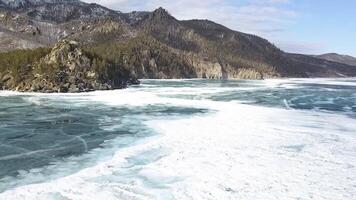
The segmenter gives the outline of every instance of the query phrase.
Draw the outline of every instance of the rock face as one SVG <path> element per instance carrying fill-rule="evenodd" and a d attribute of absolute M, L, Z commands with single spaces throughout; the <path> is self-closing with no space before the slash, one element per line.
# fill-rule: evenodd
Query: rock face
<path fill-rule="evenodd" d="M 40 61 L 29 67 L 28 73 L 26 75 L 27 78 L 16 83 L 10 74 L 3 76 L 2 81 L 3 89 L 8 89 L 20 91 L 40 92 L 49 93 L 57 92 L 64 93 L 69 92 L 73 93 L 78 92 L 87 92 L 97 90 L 107 90 L 124 88 L 130 84 L 136 84 L 139 82 L 126 70 L 106 62 L 100 58 L 89 54 L 83 51 L 78 42 L 65 39 L 59 41 L 54 47 L 48 55 L 40 59 Z"/>
<path fill-rule="evenodd" d="M 119 66 L 140 78 L 198 78 L 221 79 L 259 79 L 275 77 L 335 77 L 356 76 L 356 67 L 348 65 L 348 63 L 340 63 L 305 55 L 288 54 L 282 51 L 268 41 L 257 36 L 238 32 L 208 20 L 191 20 L 181 21 L 174 18 L 165 9 L 160 8 L 152 12 L 139 12 L 123 13 L 106 8 L 96 4 L 90 4 L 75 0 L 0 0 L 0 52 L 27 48 L 52 47 L 59 40 L 63 38 L 77 41 L 84 45 L 85 50 L 103 59 L 109 64 Z M 83 56 L 81 65 L 87 65 Z M 50 59 L 40 62 L 51 63 Z M 66 58 L 69 62 L 73 58 Z"/>

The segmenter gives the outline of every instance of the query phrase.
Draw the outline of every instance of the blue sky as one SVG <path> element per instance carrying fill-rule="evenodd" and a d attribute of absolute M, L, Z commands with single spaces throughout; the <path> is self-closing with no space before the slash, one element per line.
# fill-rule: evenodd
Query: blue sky
<path fill-rule="evenodd" d="M 297 13 L 297 17 L 293 21 L 293 23 L 289 24 L 284 32 L 280 33 L 281 41 L 285 43 L 286 47 L 293 51 L 303 50 L 309 53 L 317 53 L 334 52 L 356 56 L 356 1 L 352 0 L 340 0 L 336 1 L 332 0 L 295 0 L 289 5 L 290 9 L 295 11 Z M 294 43 L 295 47 L 291 44 L 288 45 L 289 42 Z M 274 40 L 278 40 L 276 37 Z M 303 46 L 298 46 L 298 44 Z"/>
<path fill-rule="evenodd" d="M 268 39 L 285 51 L 292 52 L 310 54 L 317 54 L 333 52 L 356 56 L 356 0 L 245 0 L 100 0 L 96 1 L 88 0 L 84 0 L 88 2 L 93 2 L 107 6 L 112 9 L 128 12 L 134 10 L 146 10 L 150 11 L 161 6 L 165 8 L 174 16 L 179 19 L 209 19 L 215 21 L 235 30 L 255 34 Z"/>

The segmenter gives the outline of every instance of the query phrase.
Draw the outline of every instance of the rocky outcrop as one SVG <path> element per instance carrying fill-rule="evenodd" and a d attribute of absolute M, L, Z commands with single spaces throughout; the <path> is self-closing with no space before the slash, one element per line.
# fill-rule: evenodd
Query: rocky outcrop
<path fill-rule="evenodd" d="M 137 79 L 130 75 L 128 71 L 124 69 L 106 62 L 102 59 L 89 54 L 83 51 L 78 42 L 65 39 L 59 41 L 54 47 L 49 54 L 44 57 L 37 63 L 28 67 L 29 71 L 25 75 L 26 78 L 20 81 L 16 82 L 15 78 L 8 74 L 2 75 L 1 82 L 2 89 L 7 89 L 21 91 L 52 93 L 54 92 L 65 93 L 87 92 L 97 90 L 102 90 L 121 89 L 126 87 L 131 84 L 136 84 L 138 83 Z"/>
<path fill-rule="evenodd" d="M 222 79 L 223 77 L 223 71 L 222 66 L 218 63 L 214 63 L 203 61 L 199 61 L 197 62 L 193 62 L 193 66 L 196 72 L 197 76 L 197 78 L 214 79 Z"/>

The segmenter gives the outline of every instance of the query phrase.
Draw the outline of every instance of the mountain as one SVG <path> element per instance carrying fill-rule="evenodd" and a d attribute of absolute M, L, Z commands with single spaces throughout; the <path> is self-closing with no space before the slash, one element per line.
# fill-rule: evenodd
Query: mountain
<path fill-rule="evenodd" d="M 329 61 L 311 56 L 285 53 L 265 39 L 233 30 L 208 20 L 178 20 L 161 7 L 152 12 L 138 12 L 124 13 L 112 10 L 96 4 L 90 4 L 75 0 L 63 0 L 59 1 L 49 0 L 2 0 L 0 4 L 0 51 L 4 52 L 19 49 L 33 49 L 25 51 L 34 51 L 38 48 L 44 48 L 53 47 L 60 40 L 64 38 L 71 41 L 76 41 L 80 43 L 80 49 L 118 68 L 128 71 L 134 78 L 201 78 L 220 79 L 224 78 L 251 79 L 260 79 L 278 77 L 335 77 L 356 76 L 356 67 L 341 63 Z M 40 57 L 28 65 L 40 62 Z"/>
<path fill-rule="evenodd" d="M 77 0 L 11 0 L 2 0 L 2 6 L 5 10 L 9 11 L 9 10 L 13 11 L 21 16 L 25 16 L 32 21 L 42 21 L 62 23 L 74 20 L 81 20 L 95 18 L 102 18 L 106 17 L 119 18 L 123 18 L 122 14 L 116 11 L 114 11 L 94 3 L 90 4 L 85 3 Z"/>
<path fill-rule="evenodd" d="M 0 9 L 0 50 L 7 50 L 25 48 L 30 48 L 43 47 L 53 45 L 61 38 L 73 35 L 78 38 L 82 38 L 82 40 L 91 41 L 91 38 L 85 36 L 86 33 L 90 32 L 90 37 L 95 37 L 95 33 L 101 31 L 105 32 L 106 26 L 114 26 L 108 28 L 122 28 L 122 32 L 116 34 L 125 35 L 123 26 L 129 26 L 122 21 L 126 21 L 126 15 L 111 10 L 96 4 L 89 4 L 74 0 L 63 0 L 59 1 L 51 0 L 13 0 L 3 1 L 0 1 L 1 8 Z"/>
<path fill-rule="evenodd" d="M 327 53 L 329 54 L 325 54 L 316 56 L 315 57 L 326 60 L 334 62 L 346 64 L 347 65 L 356 66 L 356 58 L 352 57 L 352 56 L 336 54 L 337 53 Z"/>

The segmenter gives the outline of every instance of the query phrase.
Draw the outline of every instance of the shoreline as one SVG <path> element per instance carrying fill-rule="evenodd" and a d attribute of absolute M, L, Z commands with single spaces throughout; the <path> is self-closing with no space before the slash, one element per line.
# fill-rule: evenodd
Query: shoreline
<path fill-rule="evenodd" d="M 335 78 L 329 77 L 321 77 L 317 78 L 272 78 L 259 80 L 249 79 L 210 79 L 198 78 L 184 79 L 186 78 L 180 79 L 139 79 L 137 80 L 141 83 L 137 84 L 128 85 L 127 87 L 119 89 L 97 90 L 82 92 L 64 92 L 66 93 L 54 92 L 49 93 L 41 92 L 24 92 L 13 90 L 0 90 L 0 95 L 1 97 L 1 93 L 10 93 L 13 95 L 31 95 L 35 94 L 50 95 L 63 95 L 67 94 L 71 95 L 80 94 L 88 94 L 96 92 L 111 91 L 115 91 L 126 90 L 132 88 L 139 87 L 142 83 L 142 81 L 159 81 L 164 82 L 175 81 L 179 82 L 180 81 L 210 81 L 214 82 L 219 81 L 261 81 L 259 82 L 268 81 L 309 81 L 313 82 L 313 80 L 318 81 L 322 81 L 343 80 L 355 80 L 356 82 L 356 77 L 339 77 Z M 331 85 L 327 83 L 323 84 L 329 85 Z"/>

